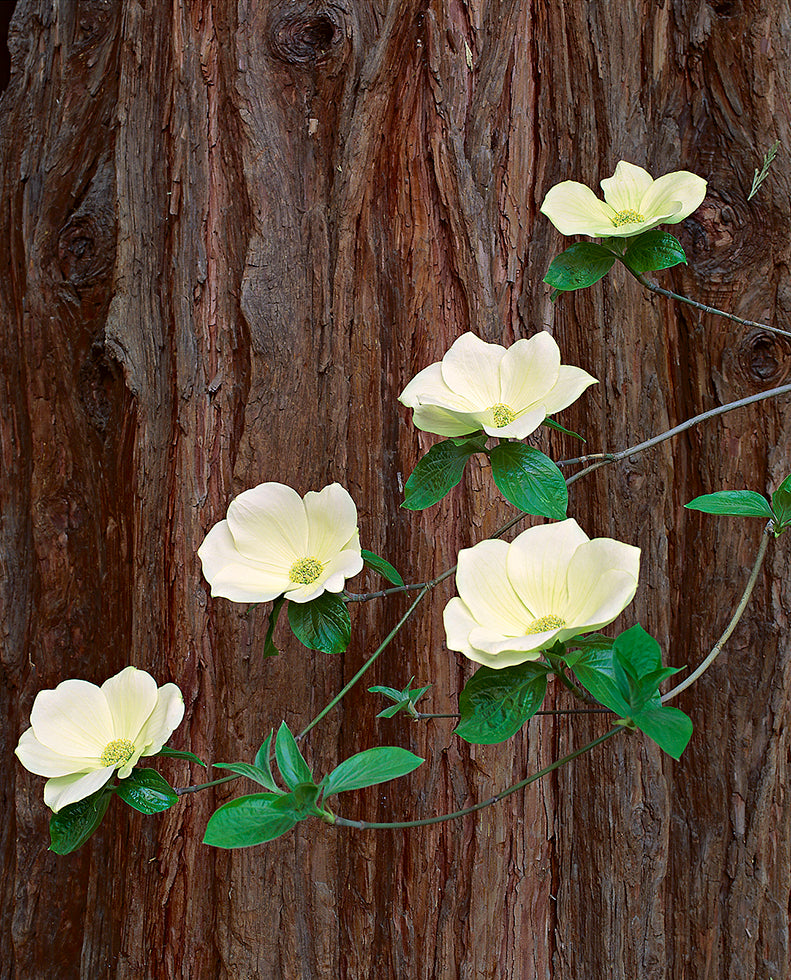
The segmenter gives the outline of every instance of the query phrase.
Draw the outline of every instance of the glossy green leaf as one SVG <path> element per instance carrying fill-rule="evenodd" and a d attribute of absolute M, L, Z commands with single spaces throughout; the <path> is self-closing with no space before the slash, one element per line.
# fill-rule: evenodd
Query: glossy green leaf
<path fill-rule="evenodd" d="M 424 509 L 442 500 L 452 488 L 460 482 L 466 463 L 473 454 L 482 451 L 483 445 L 480 439 L 466 439 L 461 441 L 448 439 L 436 444 L 417 463 L 404 488 L 405 499 L 401 506 L 410 510 L 419 510 Z"/>
<path fill-rule="evenodd" d="M 120 779 L 115 791 L 118 796 L 131 807 L 145 814 L 154 814 L 168 809 L 178 802 L 179 797 L 165 779 L 156 770 L 148 768 L 134 768 L 128 778 Z"/>
<path fill-rule="evenodd" d="M 213 763 L 214 767 L 228 770 L 237 774 L 245 777 L 257 783 L 272 792 L 281 793 L 274 780 L 270 772 L 263 768 L 246 763 Z"/>
<path fill-rule="evenodd" d="M 50 835 L 50 850 L 59 855 L 69 854 L 81 847 L 97 829 L 107 809 L 113 793 L 112 787 L 106 786 L 84 799 L 71 804 L 52 814 L 49 825 Z"/>
<path fill-rule="evenodd" d="M 667 706 L 663 706 L 642 711 L 632 716 L 633 723 L 674 759 L 679 759 L 691 737 L 693 729 L 692 721 L 687 715 L 678 709 Z"/>
<path fill-rule="evenodd" d="M 772 496 L 772 508 L 776 517 L 777 530 L 788 524 L 791 524 L 791 476 L 789 476 L 779 486 Z"/>
<path fill-rule="evenodd" d="M 288 831 L 298 822 L 298 818 L 290 811 L 285 811 L 275 806 L 282 797 L 271 793 L 263 793 L 242 797 L 232 800 L 220 807 L 209 819 L 204 836 L 204 843 L 221 848 L 237 848 L 257 845 L 275 839 Z"/>
<path fill-rule="evenodd" d="M 350 642 L 351 634 L 351 623 L 349 611 L 341 596 L 334 593 L 325 592 L 308 603 L 288 602 L 288 618 L 292 630 L 299 640 L 308 648 L 330 654 L 336 654 L 344 651 Z"/>
<path fill-rule="evenodd" d="M 716 515 L 745 516 L 757 516 L 767 519 L 772 519 L 774 515 L 767 499 L 755 491 L 747 490 L 737 490 L 733 491 L 722 491 L 697 497 L 685 505 L 686 508 Z"/>
<path fill-rule="evenodd" d="M 599 702 L 623 718 L 629 717 L 630 706 L 623 694 L 617 681 L 614 663 L 614 653 L 612 648 L 592 648 L 587 650 L 584 658 L 573 665 L 572 670 L 579 683 Z"/>
<path fill-rule="evenodd" d="M 361 549 L 361 554 L 365 564 L 382 576 L 387 581 L 396 586 L 401 587 L 405 584 L 401 576 L 392 564 L 374 553 L 365 549 Z"/>
<path fill-rule="evenodd" d="M 527 662 L 498 670 L 481 666 L 467 682 L 459 697 L 461 720 L 455 731 L 458 736 L 473 744 L 496 744 L 514 735 L 539 708 L 544 698 L 547 681 L 547 668 L 535 662 Z"/>
<path fill-rule="evenodd" d="M 595 243 L 585 242 L 572 245 L 562 253 L 554 258 L 543 281 L 559 291 L 569 291 L 587 287 L 599 281 L 611 268 L 616 258 L 609 250 Z"/>
<path fill-rule="evenodd" d="M 568 502 L 568 491 L 563 475 L 553 461 L 536 449 L 518 442 L 502 442 L 491 450 L 490 457 L 494 482 L 505 498 L 516 507 L 529 514 L 557 519 L 565 519 Z"/>
<path fill-rule="evenodd" d="M 280 651 L 275 644 L 273 638 L 277 622 L 285 600 L 283 595 L 274 600 L 273 605 L 268 618 L 268 624 L 264 642 L 263 657 L 266 658 L 279 655 Z"/>
<path fill-rule="evenodd" d="M 662 666 L 661 649 L 658 642 L 638 624 L 618 635 L 613 642 L 613 648 L 615 660 L 620 663 L 631 677 L 638 679 Z"/>
<path fill-rule="evenodd" d="M 275 752 L 277 763 L 281 776 L 288 787 L 293 790 L 295 786 L 301 783 L 309 783 L 313 781 L 312 773 L 300 751 L 292 734 L 283 721 L 278 731 L 275 746 Z"/>
<path fill-rule="evenodd" d="M 397 747 L 380 746 L 356 754 L 340 763 L 327 777 L 324 784 L 324 798 L 334 794 L 374 785 L 406 775 L 421 765 L 424 760 L 407 750 Z"/>
<path fill-rule="evenodd" d="M 627 248 L 623 258 L 624 263 L 635 273 L 639 275 L 645 272 L 660 270 L 687 263 L 686 255 L 680 243 L 672 234 L 656 229 L 645 232 L 632 240 Z"/>
<path fill-rule="evenodd" d="M 198 756 L 191 752 L 184 750 L 175 750 L 166 746 L 150 758 L 163 757 L 168 757 L 189 760 L 206 768 L 206 764 Z"/>
<path fill-rule="evenodd" d="M 278 789 L 272 773 L 270 760 L 271 748 L 273 733 L 270 729 L 270 732 L 264 741 L 256 754 L 254 761 L 254 766 L 263 771 L 271 789 L 276 790 Z"/>

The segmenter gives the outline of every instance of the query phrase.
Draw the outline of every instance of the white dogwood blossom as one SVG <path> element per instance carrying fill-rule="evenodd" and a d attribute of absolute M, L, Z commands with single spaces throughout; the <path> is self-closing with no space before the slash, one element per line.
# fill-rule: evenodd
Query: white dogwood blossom
<path fill-rule="evenodd" d="M 570 180 L 559 183 L 549 190 L 540 209 L 563 235 L 586 235 L 594 237 L 632 237 L 662 224 L 674 224 L 683 220 L 699 207 L 705 196 L 707 181 L 688 171 L 673 172 L 654 180 L 646 170 L 621 160 L 617 165 L 614 175 L 601 181 L 605 200 L 601 201 L 587 185 Z"/>
<path fill-rule="evenodd" d="M 341 593 L 347 579 L 359 573 L 363 567 L 357 522 L 357 509 L 349 493 L 336 482 L 317 492 L 308 492 L 303 499 L 294 489 L 271 481 L 241 493 L 229 505 L 226 518 L 210 530 L 198 551 L 212 595 L 224 597 L 236 602 L 264 602 L 283 595 L 290 601 L 305 603 L 326 592 Z"/>
<path fill-rule="evenodd" d="M 129 666 L 99 686 L 83 680 L 71 679 L 63 681 L 55 689 L 38 692 L 31 713 L 31 726 L 22 734 L 15 752 L 22 765 L 35 774 L 48 777 L 44 790 L 44 802 L 55 812 L 96 792 L 116 773 L 120 780 L 128 777 L 140 758 L 158 754 L 184 716 L 184 702 L 179 688 L 171 682 L 159 687 L 146 671 Z"/>
<path fill-rule="evenodd" d="M 640 549 L 609 538 L 589 539 L 573 519 L 526 529 L 512 543 L 489 539 L 459 553 L 456 580 L 458 595 L 450 600 L 443 613 L 448 647 L 483 665 L 497 669 L 540 658 L 541 653 L 556 642 L 599 629 L 612 622 L 633 599 L 638 581 Z"/>
<path fill-rule="evenodd" d="M 526 438 L 550 415 L 567 407 L 577 399 L 588 386 L 597 383 L 596 379 L 580 368 L 561 364 L 559 347 L 547 332 L 540 332 L 528 339 L 520 339 L 508 348 L 485 342 L 469 331 L 455 341 L 442 359 L 419 372 L 404 389 L 398 400 L 413 410 L 413 422 L 418 429 L 449 437 L 462 436 L 482 429 L 490 436 L 518 439 Z"/>

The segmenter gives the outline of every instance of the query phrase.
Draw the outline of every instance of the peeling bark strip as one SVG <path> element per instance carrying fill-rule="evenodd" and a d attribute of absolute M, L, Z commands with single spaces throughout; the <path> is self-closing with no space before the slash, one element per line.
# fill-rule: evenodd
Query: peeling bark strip
<path fill-rule="evenodd" d="M 749 318 L 782 323 L 789 315 L 788 168 L 783 152 L 758 197 L 746 203 L 755 162 L 776 138 L 789 147 L 788 21 L 779 2 L 549 5 L 528 0 L 19 0 L 9 38 L 13 76 L 0 104 L 2 249 L 0 608 L 6 792 L 17 800 L 3 824 L 2 978 L 317 978 L 712 980 L 788 977 L 789 811 L 788 799 L 789 561 L 783 538 L 729 649 L 683 703 L 698 731 L 677 765 L 635 736 L 613 741 L 555 776 L 459 825 L 378 835 L 311 826 L 254 851 L 219 853 L 200 844 L 208 813 L 244 789 L 234 783 L 148 820 L 114 803 L 99 835 L 69 859 L 49 854 L 41 787 L 11 756 L 36 692 L 70 676 L 102 681 L 130 662 L 182 687 L 188 711 L 175 743 L 214 761 L 252 756 L 271 726 L 306 723 L 330 698 L 406 608 L 402 602 L 353 609 L 354 643 L 342 658 L 316 657 L 283 635 L 280 659 L 260 659 L 267 613 L 209 599 L 196 547 L 235 493 L 268 479 L 290 483 L 301 493 L 338 479 L 358 501 L 364 545 L 388 557 L 411 579 L 431 577 L 502 522 L 487 473 L 476 469 L 444 503 L 417 516 L 398 509 L 401 482 L 432 440 L 414 431 L 395 399 L 407 380 L 467 329 L 500 343 L 550 328 L 565 357 L 602 381 L 562 422 L 586 434 L 590 451 L 620 448 L 706 409 L 782 383 L 791 364 L 787 342 L 651 298 L 620 274 L 551 306 L 542 278 L 561 241 L 537 210 L 549 186 L 568 177 L 594 185 L 623 158 L 659 173 L 689 168 L 710 180 L 706 202 L 679 230 L 691 264 L 662 283 Z M 791 469 L 788 406 L 768 403 L 724 418 L 574 487 L 569 511 L 589 533 L 627 540 L 643 548 L 641 588 L 622 625 L 638 620 L 660 639 L 673 665 L 694 664 L 720 630 L 744 582 L 759 529 L 683 511 L 684 501 L 719 488 L 774 488 Z M 379 705 L 361 689 L 309 736 L 307 754 L 322 766 L 383 741 L 429 758 L 411 778 L 344 799 L 345 816 L 377 820 L 440 813 L 469 805 L 601 733 L 604 720 L 542 718 L 505 745 L 469 748 L 442 721 L 423 727 L 374 720 Z M 441 610 L 453 587 L 448 582 L 377 666 L 368 683 L 432 683 L 433 711 L 451 710 L 470 668 L 444 649 Z M 192 777 L 185 763 L 167 761 L 162 772 L 183 786 Z M 570 448 L 556 432 L 541 441 L 557 457 Z"/>

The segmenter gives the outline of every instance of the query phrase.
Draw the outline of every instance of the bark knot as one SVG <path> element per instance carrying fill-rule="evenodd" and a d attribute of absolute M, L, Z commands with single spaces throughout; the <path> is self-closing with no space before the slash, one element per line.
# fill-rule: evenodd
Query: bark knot
<path fill-rule="evenodd" d="M 338 10 L 328 7 L 317 7 L 312 4 L 293 4 L 286 10 L 281 10 L 271 25 L 271 47 L 274 54 L 281 60 L 293 65 L 304 66 L 318 65 L 328 60 L 342 42 L 344 35 L 343 27 L 338 18 Z"/>
<path fill-rule="evenodd" d="M 789 364 L 791 352 L 791 346 L 785 338 L 756 328 L 746 336 L 740 345 L 738 359 L 741 370 L 750 381 L 763 387 L 776 387 L 783 383 L 789 372 Z"/>

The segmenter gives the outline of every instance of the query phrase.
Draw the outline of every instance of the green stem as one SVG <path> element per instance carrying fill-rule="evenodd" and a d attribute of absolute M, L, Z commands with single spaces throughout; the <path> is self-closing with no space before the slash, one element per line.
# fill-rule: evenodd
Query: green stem
<path fill-rule="evenodd" d="M 174 790 L 179 796 L 197 792 L 201 790 L 229 782 L 239 778 L 239 774 L 235 774 L 223 778 L 204 783 L 182 788 L 175 788 Z"/>
<path fill-rule="evenodd" d="M 694 672 L 670 691 L 661 697 L 662 703 L 669 701 L 692 685 L 713 663 L 730 637 L 743 614 L 751 596 L 758 578 L 766 553 L 772 526 L 771 521 L 764 530 L 753 568 L 744 591 L 731 619 L 722 635 L 716 643 L 709 654 Z"/>
<path fill-rule="evenodd" d="M 465 809 L 435 817 L 419 820 L 396 822 L 374 822 L 356 821 L 336 816 L 331 822 L 337 825 L 352 827 L 359 829 L 403 829 L 437 824 L 466 816 L 498 802 L 575 759 L 584 753 L 594 748 L 622 730 L 623 726 L 617 726 L 595 740 L 554 762 L 548 766 L 482 802 Z"/>
<path fill-rule="evenodd" d="M 653 293 L 682 302 L 704 312 L 722 317 L 745 326 L 749 326 L 761 329 L 787 337 L 791 337 L 791 332 L 762 323 L 745 319 L 724 311 L 703 304 L 682 295 L 663 288 L 649 281 L 641 274 L 637 274 L 626 265 L 627 269 L 638 282 Z"/>

